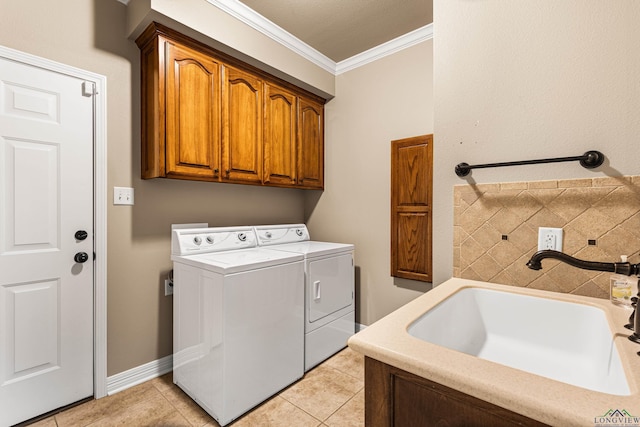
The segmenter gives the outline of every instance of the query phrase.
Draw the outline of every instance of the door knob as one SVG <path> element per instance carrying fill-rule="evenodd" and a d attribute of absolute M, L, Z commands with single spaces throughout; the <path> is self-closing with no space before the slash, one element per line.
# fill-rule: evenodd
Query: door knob
<path fill-rule="evenodd" d="M 88 233 L 84 230 L 78 230 L 75 234 L 74 236 L 76 240 L 82 241 L 86 239 L 88 237 Z"/>
<path fill-rule="evenodd" d="M 74 257 L 74 261 L 77 263 L 82 263 L 86 262 L 89 258 L 88 254 L 85 252 L 77 252 Z"/>

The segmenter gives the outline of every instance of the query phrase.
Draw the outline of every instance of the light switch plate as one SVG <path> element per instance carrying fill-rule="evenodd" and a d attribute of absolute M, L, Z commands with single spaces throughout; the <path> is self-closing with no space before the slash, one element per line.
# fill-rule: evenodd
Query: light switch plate
<path fill-rule="evenodd" d="M 134 189 L 129 187 L 114 187 L 113 196 L 113 205 L 134 205 Z"/>

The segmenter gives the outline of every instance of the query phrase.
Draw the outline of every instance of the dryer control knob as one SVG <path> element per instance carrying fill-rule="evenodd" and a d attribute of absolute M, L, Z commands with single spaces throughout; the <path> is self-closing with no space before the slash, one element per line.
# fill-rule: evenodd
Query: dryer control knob
<path fill-rule="evenodd" d="M 200 245 L 202 242 L 202 238 L 198 236 L 194 237 L 193 241 L 196 245 Z"/>
<path fill-rule="evenodd" d="M 238 235 L 237 236 L 239 240 L 243 242 L 246 241 L 247 237 L 248 236 L 244 233 L 238 233 Z"/>
<path fill-rule="evenodd" d="M 272 237 L 272 233 L 270 232 L 266 232 L 265 235 L 266 238 L 270 238 Z"/>
<path fill-rule="evenodd" d="M 301 237 L 303 235 L 303 231 L 300 229 L 296 229 L 296 234 Z"/>
<path fill-rule="evenodd" d="M 214 237 L 210 235 L 206 237 L 206 239 L 207 243 L 212 244 L 214 243 Z"/>

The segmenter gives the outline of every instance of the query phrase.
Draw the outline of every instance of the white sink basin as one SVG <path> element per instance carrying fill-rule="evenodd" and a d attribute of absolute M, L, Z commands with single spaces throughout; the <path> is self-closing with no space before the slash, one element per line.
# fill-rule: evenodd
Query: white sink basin
<path fill-rule="evenodd" d="M 408 330 L 409 334 L 422 340 L 483 359 L 587 389 L 614 395 L 630 395 L 630 391 L 607 318 L 603 310 L 587 305 L 480 288 L 464 288 L 444 300 L 412 323 Z"/>

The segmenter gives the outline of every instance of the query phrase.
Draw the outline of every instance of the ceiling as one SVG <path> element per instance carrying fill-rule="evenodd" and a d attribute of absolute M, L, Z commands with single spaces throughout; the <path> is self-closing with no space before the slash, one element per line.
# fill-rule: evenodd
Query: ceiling
<path fill-rule="evenodd" d="M 335 62 L 339 62 L 432 23 L 433 19 L 433 0 L 239 0 L 244 4 Z"/>

